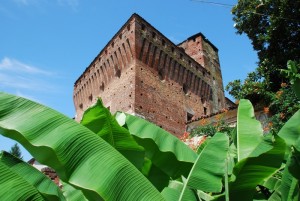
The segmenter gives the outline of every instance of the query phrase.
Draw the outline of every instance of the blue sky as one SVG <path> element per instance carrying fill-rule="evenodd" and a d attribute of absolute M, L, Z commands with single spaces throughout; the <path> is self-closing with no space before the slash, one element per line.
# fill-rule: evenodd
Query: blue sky
<path fill-rule="evenodd" d="M 31 99 L 53 108 L 70 117 L 75 115 L 72 97 L 73 85 L 75 81 L 106 44 L 133 13 L 137 13 L 141 16 L 176 44 L 199 32 L 203 33 L 218 49 L 223 77 L 224 87 L 230 81 L 243 78 L 256 67 L 257 57 L 248 38 L 244 35 L 236 35 L 231 13 L 229 7 L 206 3 L 195 0 L 146 0 L 142 1 L 134 0 L 113 0 L 109 1 L 89 0 L 5 0 L 0 2 L 0 91 L 14 94 Z M 8 150 L 15 143 L 0 135 L 0 150 Z M 215 2 L 234 5 L 237 0 L 213 0 Z M 24 159 L 30 159 L 30 155 L 23 150 Z"/>

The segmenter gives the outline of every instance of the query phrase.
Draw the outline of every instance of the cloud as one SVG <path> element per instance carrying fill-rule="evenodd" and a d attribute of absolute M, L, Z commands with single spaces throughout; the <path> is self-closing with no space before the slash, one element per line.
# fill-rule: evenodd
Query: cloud
<path fill-rule="evenodd" d="M 28 65 L 18 61 L 14 59 L 12 59 L 5 57 L 5 59 L 4 57 L 0 63 L 0 71 L 2 70 L 9 71 L 22 72 L 30 74 L 36 74 L 51 75 L 51 72 L 48 72 L 33 66 Z"/>
<path fill-rule="evenodd" d="M 17 90 L 25 89 L 29 91 L 55 91 L 55 88 L 50 80 L 53 79 L 53 73 L 44 70 L 24 63 L 17 60 L 6 57 L 1 60 L 0 65 L 0 86 L 1 88 Z"/>

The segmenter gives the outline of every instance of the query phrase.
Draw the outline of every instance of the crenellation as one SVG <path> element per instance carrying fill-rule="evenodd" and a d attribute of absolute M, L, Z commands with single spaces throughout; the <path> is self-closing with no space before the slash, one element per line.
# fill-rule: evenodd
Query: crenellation
<path fill-rule="evenodd" d="M 202 115 L 210 114 L 213 110 L 221 108 L 224 94 L 219 60 L 217 50 L 202 34 L 191 37 L 177 46 L 147 22 L 135 13 L 120 29 L 99 53 L 74 84 L 74 102 L 77 114 L 76 121 L 80 120 L 85 109 L 95 102 L 97 97 L 101 97 L 104 103 L 113 112 L 117 110 L 121 110 L 142 116 L 164 128 L 178 136 L 183 133 L 187 119 L 187 113 L 192 113 L 195 119 Z"/>

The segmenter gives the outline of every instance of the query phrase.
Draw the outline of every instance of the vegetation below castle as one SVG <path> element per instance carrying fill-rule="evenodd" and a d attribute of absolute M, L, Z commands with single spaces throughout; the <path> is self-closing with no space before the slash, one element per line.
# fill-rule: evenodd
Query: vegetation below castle
<path fill-rule="evenodd" d="M 265 135 L 259 122 L 254 117 L 253 107 L 248 100 L 241 100 L 238 108 L 237 127 L 231 134 L 232 140 L 226 134 L 219 132 L 207 140 L 195 152 L 178 139 L 160 128 L 142 119 L 120 112 L 113 117 L 99 99 L 96 105 L 87 110 L 80 124 L 51 109 L 31 101 L 18 97 L 0 93 L 0 133 L 21 143 L 38 161 L 55 169 L 63 183 L 62 192 L 43 176 L 32 176 L 41 174 L 32 167 L 6 153 L 1 154 L 0 171 L 0 197 L 4 200 L 24 200 L 28 199 L 45 200 L 152 200 L 220 200 L 299 200 L 299 131 L 300 111 L 296 112 L 288 121 L 278 133 L 272 133 Z M 41 178 L 36 180 L 32 178 Z"/>

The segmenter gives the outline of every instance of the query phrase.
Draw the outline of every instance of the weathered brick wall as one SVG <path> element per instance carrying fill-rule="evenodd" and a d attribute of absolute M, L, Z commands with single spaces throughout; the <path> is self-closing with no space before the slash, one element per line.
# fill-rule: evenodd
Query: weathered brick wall
<path fill-rule="evenodd" d="M 212 109 L 212 89 L 210 85 L 211 79 L 209 71 L 205 69 L 198 63 L 186 54 L 183 49 L 179 48 L 146 22 L 142 20 L 137 20 L 135 25 L 136 29 L 136 50 L 137 56 L 136 101 L 136 112 L 165 129 L 178 136 L 182 135 L 185 128 L 185 123 L 187 120 L 187 113 L 193 114 L 193 118 L 197 118 L 204 114 L 210 114 Z"/>
<path fill-rule="evenodd" d="M 201 102 L 201 98 L 193 93 L 190 93 L 187 95 L 183 92 L 182 85 L 175 81 L 167 78 L 163 80 L 160 79 L 157 71 L 141 62 L 137 60 L 136 69 L 136 75 L 135 112 L 136 113 L 144 117 L 157 125 L 179 137 L 182 135 L 185 129 L 185 123 L 187 120 L 187 112 L 193 113 L 196 118 L 203 114 L 203 105 Z"/>
<path fill-rule="evenodd" d="M 76 120 L 80 121 L 83 113 L 88 107 L 95 103 L 99 96 L 101 97 L 105 105 L 113 112 L 119 110 L 132 112 L 134 103 L 134 92 L 135 72 L 134 68 L 135 58 L 135 35 L 134 19 L 130 18 L 128 22 L 124 24 L 124 25 L 91 63 L 75 83 L 73 96 L 76 113 Z"/>
<path fill-rule="evenodd" d="M 193 55 L 190 50 L 197 51 L 205 44 L 201 37 L 187 42 L 190 43 L 189 47 L 178 47 L 147 22 L 137 15 L 134 14 L 123 26 L 99 54 L 76 82 L 74 86 L 74 102 L 77 114 L 76 121 L 80 120 L 84 111 L 96 101 L 97 97 L 101 97 L 105 105 L 110 108 L 111 112 L 119 110 L 140 115 L 174 134 L 179 137 L 185 131 L 185 122 L 190 118 L 198 118 L 201 116 L 210 114 L 214 111 L 223 108 L 222 104 L 216 104 L 215 96 L 225 96 L 219 90 L 223 91 L 223 86 L 214 84 L 213 76 L 222 81 L 222 77 L 216 74 L 216 71 L 211 69 L 211 65 L 206 65 L 207 58 L 202 58 L 203 61 L 191 58 L 189 54 Z M 217 52 L 212 51 L 208 56 L 212 55 L 218 59 Z"/>
<path fill-rule="evenodd" d="M 213 107 L 212 111 L 215 112 L 219 111 L 221 109 L 225 108 L 225 102 L 223 82 L 222 77 L 219 60 L 218 54 L 218 50 L 211 42 L 207 40 L 203 34 L 200 33 L 190 37 L 185 41 L 179 44 L 179 47 L 182 47 L 186 53 L 199 63 L 209 72 L 210 78 L 208 82 L 212 88 L 212 103 Z"/>

